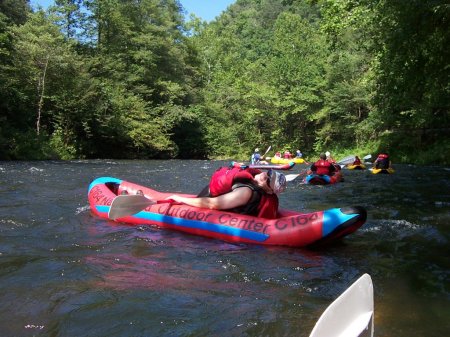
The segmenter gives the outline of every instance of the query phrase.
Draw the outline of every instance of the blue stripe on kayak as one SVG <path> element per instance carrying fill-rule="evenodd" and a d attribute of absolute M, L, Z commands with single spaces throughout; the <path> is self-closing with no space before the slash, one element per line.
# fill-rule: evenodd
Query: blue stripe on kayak
<path fill-rule="evenodd" d="M 96 205 L 96 207 L 97 211 L 101 213 L 105 213 L 108 214 L 110 209 L 110 206 L 102 205 Z"/>
<path fill-rule="evenodd" d="M 331 233 L 334 230 L 343 223 L 353 218 L 358 216 L 360 214 L 345 214 L 341 212 L 340 208 L 333 208 L 335 209 L 330 209 L 323 211 L 323 217 L 322 236 L 324 237 Z"/>
<path fill-rule="evenodd" d="M 266 241 L 269 237 L 269 235 L 261 233 L 233 227 L 195 220 L 191 220 L 180 218 L 178 218 L 160 214 L 142 211 L 134 215 L 135 218 L 137 218 L 164 223 L 181 227 L 204 230 L 210 232 L 217 233 L 225 235 L 234 236 L 258 242 L 262 242 Z"/>
<path fill-rule="evenodd" d="M 191 220 L 173 217 L 166 215 L 142 211 L 132 216 L 135 218 L 164 223 L 181 227 L 204 230 L 210 232 L 217 233 L 230 236 L 234 236 L 258 242 L 265 242 L 269 237 L 269 235 L 261 233 L 233 227 L 195 220 Z M 110 206 L 101 205 L 97 205 L 96 208 L 98 212 L 104 213 L 108 214 Z"/>
<path fill-rule="evenodd" d="M 90 191 L 95 185 L 108 183 L 109 182 L 121 184 L 122 180 L 116 178 L 110 177 L 100 177 L 91 182 L 90 186 L 89 184 L 88 193 L 90 192 Z"/>

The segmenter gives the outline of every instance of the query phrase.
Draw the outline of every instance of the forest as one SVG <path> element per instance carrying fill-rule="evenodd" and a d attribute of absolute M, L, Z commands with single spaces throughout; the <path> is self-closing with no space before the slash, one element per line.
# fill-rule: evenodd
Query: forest
<path fill-rule="evenodd" d="M 32 8 L 28 0 L 1 0 L 0 5 L 0 160 L 90 159 L 97 158 L 130 159 L 232 159 L 248 160 L 255 147 L 294 151 L 299 148 L 312 161 L 321 152 L 328 150 L 336 157 L 352 154 L 364 155 L 388 151 L 394 163 L 450 165 L 449 63 L 450 59 L 450 5 L 444 0 L 238 0 L 215 20 L 208 23 L 193 15 L 186 19 L 184 9 L 178 0 L 55 0 L 55 5 L 45 10 Z"/>

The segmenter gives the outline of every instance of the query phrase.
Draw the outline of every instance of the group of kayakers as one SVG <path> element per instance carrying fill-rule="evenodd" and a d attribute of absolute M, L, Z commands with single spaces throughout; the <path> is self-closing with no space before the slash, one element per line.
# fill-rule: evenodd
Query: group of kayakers
<path fill-rule="evenodd" d="M 302 152 L 298 149 L 297 149 L 294 156 L 289 150 L 284 151 L 283 155 L 280 151 L 276 152 L 274 156 L 276 158 L 291 159 L 298 158 L 302 158 L 303 156 Z M 268 163 L 259 152 L 259 148 L 255 148 L 255 150 L 252 155 L 251 158 L 251 164 L 266 164 Z"/>
<path fill-rule="evenodd" d="M 262 171 L 258 169 L 242 166 L 241 163 L 219 168 L 212 176 L 208 186 L 195 198 L 173 195 L 168 198 L 175 201 L 196 207 L 230 211 L 269 219 L 277 218 L 278 208 L 279 204 L 278 195 L 286 189 L 286 178 L 284 174 L 271 169 L 267 171 Z M 321 153 L 318 160 L 312 164 L 310 168 L 313 173 L 320 175 L 327 175 L 331 176 L 341 169 L 329 152 Z M 385 153 L 380 153 L 374 163 L 374 167 L 382 169 L 390 167 L 390 162 L 389 155 Z M 261 164 L 266 163 L 256 147 L 251 159 L 252 164 Z M 357 155 L 354 160 L 353 164 L 362 164 L 360 159 Z M 289 151 L 285 151 L 284 156 L 286 158 L 291 155 Z M 301 157 L 302 153 L 297 149 L 296 156 Z M 274 154 L 281 157 L 281 152 Z"/>
<path fill-rule="evenodd" d="M 375 161 L 373 163 L 373 167 L 376 169 L 380 169 L 384 170 L 392 168 L 391 167 L 391 162 L 389 154 L 385 153 L 379 153 Z M 357 156 L 355 156 L 355 159 L 352 164 L 353 166 L 362 165 L 361 159 Z"/>
<path fill-rule="evenodd" d="M 295 155 L 293 154 L 288 150 L 284 151 L 283 155 L 280 151 L 277 151 L 274 156 L 278 158 L 290 159 L 297 158 L 302 158 L 303 154 L 302 153 L 299 149 L 297 149 Z"/>
<path fill-rule="evenodd" d="M 311 165 L 311 171 L 317 174 L 333 175 L 336 171 L 341 169 L 341 166 L 337 164 L 333 157 L 331 156 L 330 152 L 326 151 L 328 152 L 320 154 L 319 160 Z M 389 154 L 385 153 L 379 153 L 376 159 L 373 163 L 373 167 L 377 169 L 388 169 L 391 167 L 391 163 L 390 159 Z M 355 156 L 354 160 L 351 165 L 355 166 L 363 164 L 361 160 L 358 156 Z"/>

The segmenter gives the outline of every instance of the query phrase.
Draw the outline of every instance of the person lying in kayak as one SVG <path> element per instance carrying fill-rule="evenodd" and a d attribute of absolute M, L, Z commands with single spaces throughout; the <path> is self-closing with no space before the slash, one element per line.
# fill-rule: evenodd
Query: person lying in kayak
<path fill-rule="evenodd" d="M 336 167 L 331 162 L 327 160 L 327 156 L 325 153 L 321 153 L 319 157 L 320 159 L 311 165 L 311 171 L 316 174 L 321 175 L 326 175 L 330 176 L 333 175 L 336 170 Z"/>
<path fill-rule="evenodd" d="M 286 179 L 283 174 L 273 170 L 265 171 L 261 171 L 257 169 L 247 168 L 243 169 L 238 165 L 227 167 L 220 167 L 212 176 L 209 185 L 195 198 L 173 195 L 167 198 L 185 204 L 196 207 L 213 209 L 218 210 L 225 210 L 241 214 L 245 214 L 270 219 L 277 219 L 279 202 L 277 195 L 286 190 Z"/>

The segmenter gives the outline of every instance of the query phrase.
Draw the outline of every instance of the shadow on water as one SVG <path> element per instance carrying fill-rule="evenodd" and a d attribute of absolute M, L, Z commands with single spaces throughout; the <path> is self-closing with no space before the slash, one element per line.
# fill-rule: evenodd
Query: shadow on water
<path fill-rule="evenodd" d="M 449 330 L 449 242 L 450 170 L 440 167 L 395 166 L 397 172 L 392 175 L 373 175 L 368 171 L 344 171 L 345 182 L 331 186 L 309 186 L 296 179 L 280 197 L 281 207 L 305 212 L 337 207 L 360 205 L 368 210 L 368 220 L 361 229 L 336 244 L 317 250 L 239 245 L 146 226 L 129 226 L 95 218 L 90 214 L 87 198 L 88 184 L 98 176 L 113 176 L 166 191 L 196 193 L 206 185 L 212 172 L 224 162 L 198 161 L 131 161 L 100 160 L 64 162 L 1 162 L 0 168 L 0 329 L 5 336 L 308 336 L 317 319 L 329 303 L 365 272 L 372 276 L 375 292 L 375 336 L 444 336 Z M 300 172 L 296 166 L 292 173 Z"/>

